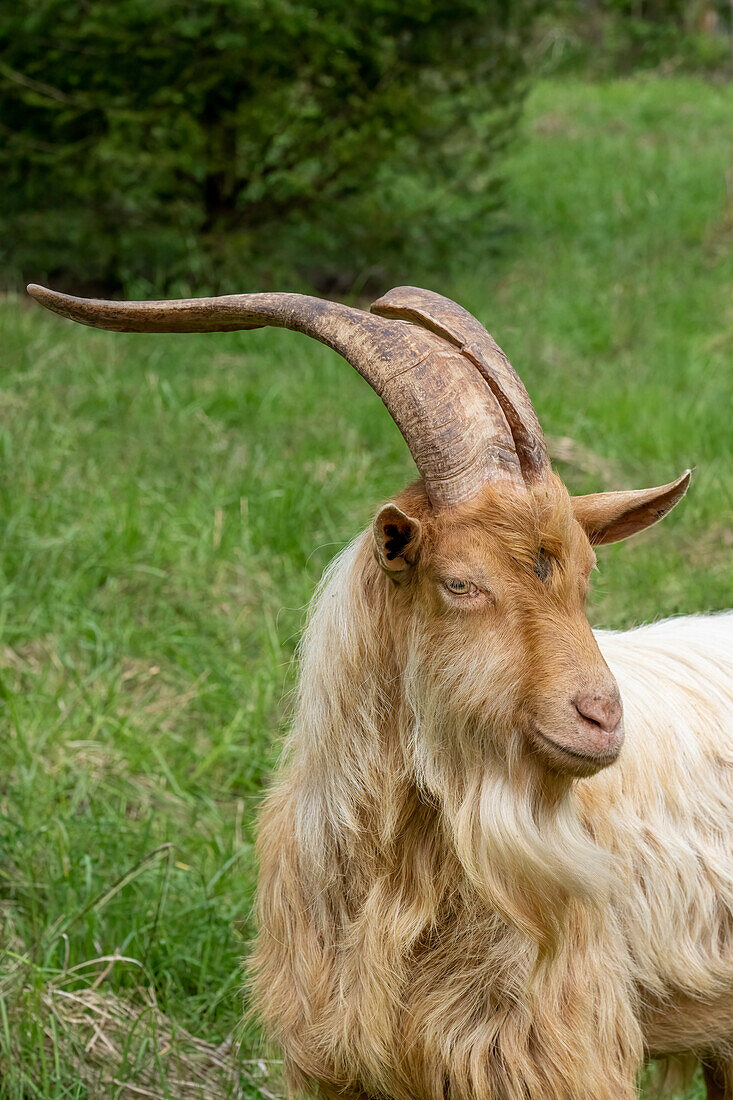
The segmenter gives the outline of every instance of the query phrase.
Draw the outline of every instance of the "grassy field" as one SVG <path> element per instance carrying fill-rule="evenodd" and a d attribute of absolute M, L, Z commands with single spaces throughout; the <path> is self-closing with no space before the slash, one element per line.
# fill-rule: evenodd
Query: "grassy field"
<path fill-rule="evenodd" d="M 122 336 L 73 327 L 22 301 L 0 305 L 0 489 L 4 527 L 1 564 L 0 735 L 0 1096 L 18 1098 L 278 1095 L 277 1062 L 260 1060 L 255 1034 L 241 1031 L 241 958 L 251 931 L 253 813 L 287 719 L 293 653 L 308 598 L 326 562 L 369 520 L 376 504 L 414 475 L 407 449 L 377 398 L 339 358 L 302 337 L 280 332 L 174 337 Z M 639 79 L 602 85 L 544 84 L 531 96 L 522 143 L 511 164 L 510 215 L 517 228 L 503 259 L 431 282 L 478 314 L 502 344 L 529 387 L 567 482 L 576 491 L 660 483 L 692 464 L 698 468 L 689 497 L 664 524 L 629 544 L 603 550 L 590 616 L 598 624 L 620 626 L 663 615 L 723 607 L 731 598 L 731 418 L 733 338 L 733 87 L 682 79 Z M 406 270 L 401 281 L 421 284 L 420 270 Z M 232 1051 L 243 1035 L 238 1071 Z"/>

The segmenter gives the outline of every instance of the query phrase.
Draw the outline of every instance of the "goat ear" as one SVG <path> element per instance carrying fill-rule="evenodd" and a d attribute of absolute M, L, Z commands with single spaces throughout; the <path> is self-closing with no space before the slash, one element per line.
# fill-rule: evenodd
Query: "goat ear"
<path fill-rule="evenodd" d="M 575 518 L 584 529 L 591 543 L 597 545 L 619 541 L 639 532 L 663 518 L 685 495 L 691 478 L 691 470 L 687 470 L 680 478 L 666 485 L 642 490 L 610 492 L 573 497 L 572 504 Z"/>
<path fill-rule="evenodd" d="M 383 570 L 394 580 L 400 582 L 407 578 L 417 561 L 422 534 L 420 521 L 408 516 L 394 504 L 388 503 L 381 508 L 374 521 L 373 528 L 376 558 Z"/>

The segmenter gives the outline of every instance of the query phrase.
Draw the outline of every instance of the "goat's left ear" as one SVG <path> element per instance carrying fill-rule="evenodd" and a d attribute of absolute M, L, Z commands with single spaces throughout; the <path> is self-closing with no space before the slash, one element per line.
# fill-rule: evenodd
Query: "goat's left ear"
<path fill-rule="evenodd" d="M 581 524 L 593 546 L 623 540 L 655 523 L 666 515 L 685 495 L 691 478 L 691 470 L 687 470 L 680 478 L 666 485 L 642 490 L 610 492 L 573 497 L 572 503 L 575 519 Z"/>
<path fill-rule="evenodd" d="M 408 516 L 394 504 L 390 503 L 382 507 L 374 520 L 373 529 L 375 544 L 375 555 L 382 569 L 395 581 L 403 581 L 411 572 L 417 560 L 422 534 L 420 521 Z"/>

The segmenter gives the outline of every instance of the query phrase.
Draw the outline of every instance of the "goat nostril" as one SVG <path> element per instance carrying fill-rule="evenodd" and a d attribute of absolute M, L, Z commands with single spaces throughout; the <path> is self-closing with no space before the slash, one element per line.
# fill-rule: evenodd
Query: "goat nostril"
<path fill-rule="evenodd" d="M 614 733 L 620 722 L 622 715 L 622 707 L 617 697 L 605 693 L 593 694 L 589 693 L 577 696 L 573 702 L 576 710 L 583 719 L 598 727 L 605 732 L 610 734 Z"/>

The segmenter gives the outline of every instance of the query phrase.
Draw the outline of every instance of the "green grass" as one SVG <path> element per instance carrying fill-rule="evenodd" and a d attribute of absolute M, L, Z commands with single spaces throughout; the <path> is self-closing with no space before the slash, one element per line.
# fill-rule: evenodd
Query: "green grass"
<path fill-rule="evenodd" d="M 241 1034 L 241 958 L 251 931 L 253 813 L 286 720 L 293 650 L 311 591 L 328 559 L 368 521 L 376 504 L 412 477 L 413 467 L 398 433 L 370 389 L 333 353 L 282 331 L 179 337 L 127 337 L 72 327 L 22 301 L 1 305 L 0 496 L 5 527 L 1 558 L 0 735 L 0 1096 L 11 1098 L 147 1095 L 220 1096 L 235 1094 L 226 1039 Z M 731 594 L 731 357 L 733 353 L 733 203 L 725 188 L 733 133 L 733 87 L 685 79 L 637 79 L 605 84 L 545 83 L 530 98 L 524 142 L 511 163 L 510 213 L 517 228 L 505 260 L 431 281 L 478 313 L 522 372 L 548 434 L 573 440 L 559 468 L 575 491 L 666 482 L 690 464 L 699 467 L 688 498 L 665 523 L 632 543 L 604 550 L 591 613 L 594 622 L 618 627 L 652 617 L 724 607 Z M 255 1034 L 243 1032 L 241 1085 L 250 1097 L 277 1090 L 277 1063 L 259 1064 Z M 417 268 L 401 273 L 404 282 L 424 282 Z"/>

